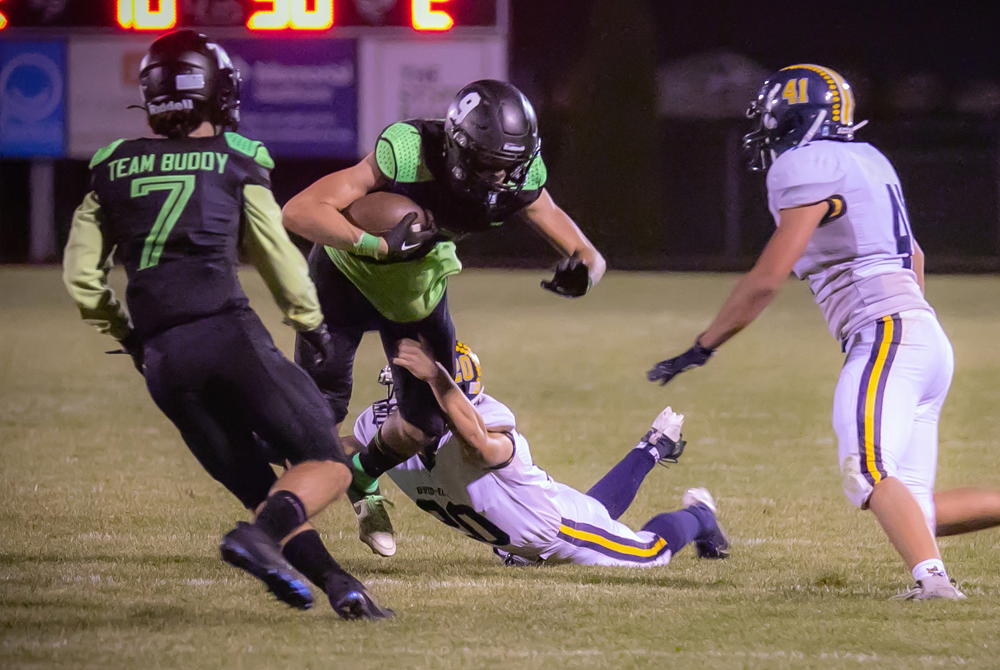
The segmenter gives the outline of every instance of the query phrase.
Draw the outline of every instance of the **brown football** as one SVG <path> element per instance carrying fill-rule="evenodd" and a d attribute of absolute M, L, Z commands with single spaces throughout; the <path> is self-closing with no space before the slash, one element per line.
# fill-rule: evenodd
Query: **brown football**
<path fill-rule="evenodd" d="M 405 196 L 388 192 L 372 192 L 355 201 L 342 212 L 355 226 L 371 234 L 380 236 L 398 224 L 404 217 L 413 212 L 417 214 L 417 218 L 414 223 L 422 228 L 427 225 L 428 217 L 423 208 Z"/>

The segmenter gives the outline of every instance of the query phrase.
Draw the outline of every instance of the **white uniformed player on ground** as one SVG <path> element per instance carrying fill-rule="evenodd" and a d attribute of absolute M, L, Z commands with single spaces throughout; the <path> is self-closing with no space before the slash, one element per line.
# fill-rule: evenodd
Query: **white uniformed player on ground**
<path fill-rule="evenodd" d="M 912 235 L 899 179 L 888 159 L 870 144 L 851 141 L 860 124 L 854 124 L 855 100 L 849 84 L 835 71 L 815 65 L 795 65 L 782 70 L 768 79 L 747 114 L 760 126 L 744 138 L 744 147 L 752 156 L 752 170 L 767 170 L 768 205 L 778 227 L 753 269 L 740 281 L 710 326 L 683 355 L 657 364 L 648 379 L 665 383 L 682 371 L 705 364 L 716 349 L 753 321 L 775 296 L 791 272 L 808 281 L 832 333 L 848 355 L 835 392 L 833 416 L 845 493 L 856 506 L 871 510 L 913 574 L 917 584 L 900 598 L 964 598 L 947 576 L 934 536 L 972 531 L 1000 524 L 1000 493 L 967 488 L 934 494 L 939 416 L 953 375 L 953 351 L 923 293 L 923 254 Z"/>
<path fill-rule="evenodd" d="M 683 496 L 684 509 L 655 516 L 637 532 L 617 520 L 630 505 L 646 475 L 661 461 L 674 463 L 685 447 L 680 435 L 684 417 L 667 408 L 657 418 L 648 434 L 587 495 L 555 481 L 533 463 L 527 440 L 517 431 L 512 410 L 482 391 L 480 363 L 474 353 L 459 343 L 455 368 L 457 383 L 420 343 L 402 339 L 395 362 L 429 384 L 452 429 L 436 445 L 387 472 L 395 484 L 422 509 L 454 529 L 493 546 L 508 564 L 559 563 L 645 567 L 665 564 L 685 545 L 693 541 L 700 558 L 727 558 L 728 542 L 716 519 L 716 505 L 711 495 L 704 488 L 689 489 Z M 357 444 L 366 445 L 388 413 L 394 410 L 391 398 L 369 407 L 356 421 L 353 436 Z M 392 536 L 361 518 L 362 538 L 377 554 L 387 555 L 395 552 Z M 379 380 L 387 383 L 385 370 Z"/>

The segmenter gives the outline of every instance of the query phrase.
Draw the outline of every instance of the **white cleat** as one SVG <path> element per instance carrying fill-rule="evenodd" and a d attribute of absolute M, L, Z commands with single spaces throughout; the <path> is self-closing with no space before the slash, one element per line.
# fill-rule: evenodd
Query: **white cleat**
<path fill-rule="evenodd" d="M 891 600 L 908 600 L 917 601 L 937 599 L 948 599 L 961 600 L 967 598 L 947 576 L 931 576 L 918 581 L 910 590 L 892 597 Z"/>
<path fill-rule="evenodd" d="M 684 415 L 676 413 L 668 406 L 657 416 L 652 425 L 652 438 L 651 443 L 656 442 L 661 435 L 665 435 L 669 439 L 675 443 L 680 441 L 683 423 L 685 419 Z"/>
<path fill-rule="evenodd" d="M 385 506 L 386 504 L 393 505 L 382 495 L 368 495 L 353 504 L 353 508 L 358 520 L 359 528 L 359 538 L 365 544 L 377 555 L 385 557 L 392 557 L 396 552 L 396 545 L 393 527 Z"/>
<path fill-rule="evenodd" d="M 717 507 L 713 497 L 707 489 L 699 487 L 688 489 L 684 494 L 682 498 L 682 504 L 685 508 L 701 504 L 708 508 L 713 514 L 717 514 Z"/>

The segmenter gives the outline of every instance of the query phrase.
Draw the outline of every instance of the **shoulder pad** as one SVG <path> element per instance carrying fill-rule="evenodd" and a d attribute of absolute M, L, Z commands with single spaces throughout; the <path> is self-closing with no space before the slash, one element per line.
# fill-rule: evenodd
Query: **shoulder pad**
<path fill-rule="evenodd" d="M 404 183 L 410 183 L 429 180 L 431 177 L 424 163 L 422 153 L 422 138 L 419 130 L 409 123 L 397 122 L 385 129 L 378 138 L 375 151 L 378 167 L 387 178 L 393 181 Z"/>
<path fill-rule="evenodd" d="M 125 142 L 125 139 L 119 139 L 104 147 L 98 150 L 94 155 L 88 167 L 92 169 L 103 162 L 107 160 L 122 143 Z"/>
<path fill-rule="evenodd" d="M 230 148 L 236 151 L 254 159 L 258 164 L 267 169 L 274 169 L 274 163 L 267 149 L 261 141 L 251 140 L 234 132 L 225 132 L 225 138 Z"/>
<path fill-rule="evenodd" d="M 533 160 L 530 166 L 523 188 L 526 190 L 539 190 L 544 187 L 547 180 L 547 169 L 540 153 Z"/>

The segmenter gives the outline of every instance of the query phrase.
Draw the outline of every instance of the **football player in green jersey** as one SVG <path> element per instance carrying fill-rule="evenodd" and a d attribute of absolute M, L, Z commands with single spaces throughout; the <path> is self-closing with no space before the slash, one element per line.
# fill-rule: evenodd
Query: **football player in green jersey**
<path fill-rule="evenodd" d="M 494 80 L 481 80 L 463 87 L 451 103 L 444 120 L 410 120 L 392 124 L 380 134 L 374 150 L 356 165 L 324 177 L 291 200 L 284 208 L 284 226 L 315 243 L 309 263 L 336 353 L 313 375 L 329 402 L 339 425 L 345 418 L 351 393 L 354 354 L 365 331 L 379 330 L 388 360 L 393 361 L 400 339 L 425 340 L 438 361 L 454 375 L 455 330 L 447 306 L 447 278 L 461 271 L 454 240 L 467 234 L 489 230 L 516 217 L 525 221 L 564 256 L 551 281 L 543 281 L 542 287 L 564 297 L 581 297 L 604 276 L 605 262 L 600 253 L 548 193 L 535 113 L 528 99 L 512 85 Z M 370 444 L 353 458 L 355 509 L 359 516 L 370 513 L 374 498 L 363 498 L 377 493 L 377 477 L 437 440 L 445 431 L 445 420 L 429 387 L 405 369 L 393 366 L 399 412 L 383 425 Z M 355 201 L 374 190 L 403 194 L 434 215 L 436 229 L 415 231 L 406 219 L 380 238 L 353 225 L 341 212 Z"/>
<path fill-rule="evenodd" d="M 258 578 L 283 602 L 305 610 L 314 600 L 299 571 L 324 590 L 336 612 L 343 618 L 381 618 L 391 612 L 380 609 L 359 581 L 338 566 L 306 521 L 341 495 L 353 479 L 327 403 L 310 377 L 281 354 L 248 302 L 237 277 L 238 249 L 244 250 L 257 266 L 290 324 L 309 342 L 311 365 L 329 356 L 329 336 L 305 262 L 280 223 L 280 210 L 269 187 L 272 161 L 264 145 L 238 135 L 240 77 L 225 50 L 194 31 L 178 31 L 156 39 L 140 65 L 140 80 L 150 127 L 157 137 L 118 141 L 99 151 L 91 163 L 92 190 L 75 213 L 64 259 L 64 281 L 85 319 L 117 339 L 143 375 L 153 400 L 176 426 L 199 463 L 257 516 L 255 524 L 240 523 L 223 538 L 222 559 Z M 108 285 L 107 276 L 115 252 L 127 273 L 126 312 Z M 257 441 L 258 435 L 292 465 L 277 479 Z"/>

